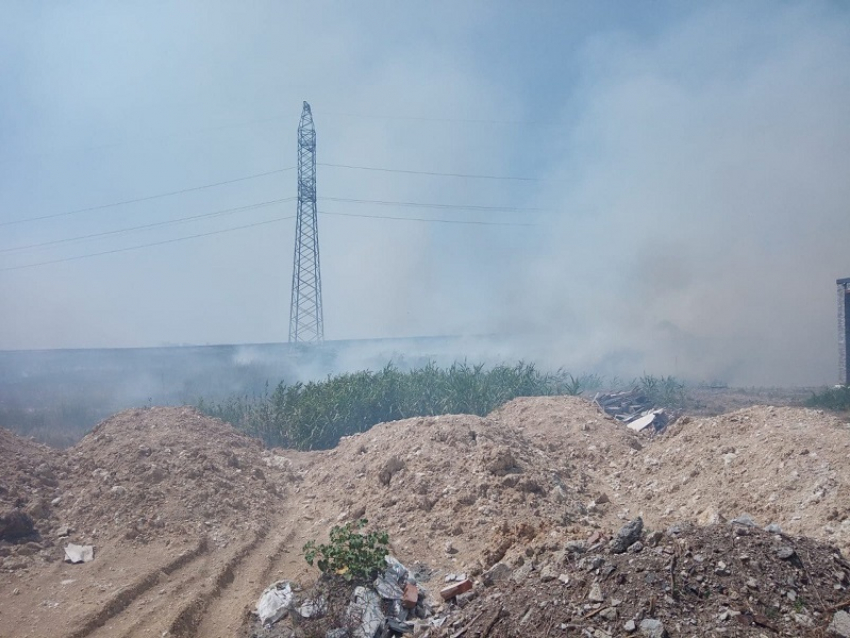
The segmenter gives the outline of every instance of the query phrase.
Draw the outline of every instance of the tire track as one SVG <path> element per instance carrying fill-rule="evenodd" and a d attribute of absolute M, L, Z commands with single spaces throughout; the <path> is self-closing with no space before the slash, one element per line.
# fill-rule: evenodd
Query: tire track
<path fill-rule="evenodd" d="M 83 620 L 80 627 L 65 636 L 67 638 L 85 638 L 103 627 L 110 621 L 127 609 L 135 601 L 159 583 L 162 574 L 171 575 L 184 569 L 209 552 L 209 540 L 204 536 L 193 549 L 183 552 L 165 566 L 150 572 L 137 582 L 121 590 L 109 600 L 95 613 Z"/>

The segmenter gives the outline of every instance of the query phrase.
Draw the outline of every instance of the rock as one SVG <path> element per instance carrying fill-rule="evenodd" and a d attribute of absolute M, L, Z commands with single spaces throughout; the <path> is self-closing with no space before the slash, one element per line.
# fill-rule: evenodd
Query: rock
<path fill-rule="evenodd" d="M 782 533 L 782 529 L 780 525 L 776 523 L 771 523 L 765 527 L 765 531 L 772 533 L 778 534 Z"/>
<path fill-rule="evenodd" d="M 663 538 L 663 532 L 656 530 L 647 535 L 645 540 L 647 544 L 651 547 L 656 547 L 660 542 Z"/>
<path fill-rule="evenodd" d="M 628 620 L 624 625 L 623 627 L 624 631 L 628 633 L 632 633 L 637 630 L 637 626 L 634 620 Z"/>
<path fill-rule="evenodd" d="M 534 572 L 534 567 L 531 561 L 526 561 L 523 565 L 515 569 L 511 575 L 511 580 L 513 580 L 516 584 L 520 584 L 529 577 L 533 570 Z"/>
<path fill-rule="evenodd" d="M 609 547 L 612 553 L 623 553 L 633 544 L 639 540 L 643 529 L 643 522 L 641 517 L 638 517 L 623 526 L 618 532 L 615 538 L 610 542 Z"/>
<path fill-rule="evenodd" d="M 740 525 L 747 527 L 759 527 L 751 515 L 747 513 L 744 513 L 739 516 L 731 520 L 730 523 Z"/>
<path fill-rule="evenodd" d="M 512 572 L 511 568 L 507 565 L 501 562 L 496 564 L 481 575 L 481 579 L 483 584 L 488 587 L 500 582 L 509 578 Z"/>
<path fill-rule="evenodd" d="M 642 544 L 639 540 L 629 546 L 627 551 L 630 553 L 638 553 L 642 551 L 644 547 L 643 542 Z"/>
<path fill-rule="evenodd" d="M 599 616 L 609 621 L 615 621 L 618 616 L 617 610 L 613 607 L 607 607 L 602 610 L 599 614 Z"/>
<path fill-rule="evenodd" d="M 572 553 L 582 553 L 585 551 L 586 545 L 583 540 L 570 540 L 565 545 L 565 550 Z"/>
<path fill-rule="evenodd" d="M 56 537 L 61 538 L 69 536 L 75 531 L 70 526 L 64 525 L 58 528 L 56 532 Z"/>
<path fill-rule="evenodd" d="M 380 471 L 378 477 L 381 484 L 386 486 L 389 485 L 394 474 L 402 470 L 405 466 L 403 461 L 396 456 L 391 456 L 385 463 L 383 467 Z"/>
<path fill-rule="evenodd" d="M 590 602 L 604 602 L 605 598 L 601 590 L 601 587 L 598 582 L 594 582 L 591 587 L 589 592 L 587 598 Z"/>
<path fill-rule="evenodd" d="M 497 476 L 503 476 L 512 471 L 517 467 L 516 460 L 510 448 L 505 447 L 501 447 L 494 450 L 485 461 L 485 466 L 488 471 Z"/>
<path fill-rule="evenodd" d="M 477 591 L 471 590 L 466 592 L 459 594 L 455 597 L 455 603 L 458 607 L 463 608 L 472 600 L 477 596 Z"/>
<path fill-rule="evenodd" d="M 542 582 L 549 582 L 554 580 L 558 577 L 559 571 L 556 571 L 551 564 L 546 564 L 540 571 L 540 578 Z"/>
<path fill-rule="evenodd" d="M 642 635 L 648 638 L 667 638 L 668 635 L 664 627 L 662 622 L 656 619 L 643 619 L 640 623 L 639 628 Z"/>
<path fill-rule="evenodd" d="M 837 611 L 834 615 L 827 629 L 829 635 L 836 636 L 840 638 L 850 638 L 850 614 L 844 611 Z"/>

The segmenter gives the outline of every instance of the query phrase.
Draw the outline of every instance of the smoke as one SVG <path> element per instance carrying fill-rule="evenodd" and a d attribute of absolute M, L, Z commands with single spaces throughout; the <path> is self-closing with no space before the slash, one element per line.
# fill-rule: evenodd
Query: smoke
<path fill-rule="evenodd" d="M 821 384 L 835 380 L 835 278 L 850 275 L 847 167 L 850 163 L 850 20 L 844 5 L 825 3 L 722 3 L 645 11 L 617 5 L 552 3 L 536 13 L 499 3 L 430 3 L 426 8 L 387 4 L 255 3 L 250 10 L 205 2 L 150 10 L 144 5 L 82 3 L 42 11 L 15 6 L 0 39 L 0 113 L 2 221 L 119 201 L 293 165 L 300 101 L 311 101 L 317 125 L 319 162 L 483 175 L 539 177 L 542 181 L 466 179 L 319 167 L 318 188 L 322 212 L 531 224 L 522 226 L 479 226 L 322 215 L 320 221 L 326 336 L 334 340 L 442 335 L 494 337 L 469 342 L 469 359 L 532 360 L 542 365 L 628 377 L 645 372 L 736 384 Z M 294 221 L 197 240 L 18 271 L 0 271 L 0 348 L 151 346 L 163 343 L 268 343 L 286 340 Z M 234 207 L 295 194 L 293 172 L 35 224 L 5 227 L 2 247 L 49 241 Z M 1 256 L 0 268 L 122 248 L 294 214 L 295 203 L 267 209 Z M 324 197 L 522 208 L 520 212 L 477 212 L 322 201 Z M 373 362 L 379 352 L 344 358 L 352 366 Z M 236 358 L 240 364 L 256 356 L 249 349 Z"/>
<path fill-rule="evenodd" d="M 831 382 L 835 377 L 835 279 L 850 270 L 846 247 L 850 244 L 850 181 L 845 178 L 850 159 L 850 113 L 842 107 L 850 97 L 850 68 L 838 61 L 850 56 L 848 22 L 834 22 L 828 12 L 793 5 L 767 15 L 729 6 L 702 11 L 650 42 L 638 42 L 615 34 L 594 39 L 582 51 L 582 109 L 564 108 L 564 159 L 548 173 L 575 185 L 571 188 L 552 188 L 551 197 L 565 213 L 552 226 L 547 247 L 531 259 L 522 288 L 523 302 L 510 305 L 507 327 L 531 327 L 549 340 L 549 358 L 628 374 L 661 370 L 703 380 L 717 379 L 738 384 L 806 384 Z"/>

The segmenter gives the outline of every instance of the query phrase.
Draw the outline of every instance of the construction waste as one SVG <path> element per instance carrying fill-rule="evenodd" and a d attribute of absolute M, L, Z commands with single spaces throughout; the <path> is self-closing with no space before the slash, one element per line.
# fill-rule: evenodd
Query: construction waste
<path fill-rule="evenodd" d="M 837 550 L 808 538 L 788 536 L 775 523 L 762 528 L 746 513 L 726 523 L 701 527 L 690 524 L 671 525 L 667 530 L 646 531 L 640 517 L 628 521 L 613 535 L 595 531 L 587 538 L 556 542 L 557 547 L 528 545 L 523 561 L 500 562 L 470 578 L 465 574 L 446 574 L 445 585 L 433 599 L 414 574 L 389 555 L 386 569 L 370 586 L 345 584 L 339 579 L 333 587 L 324 575 L 310 591 L 294 597 L 291 583 L 276 583 L 264 592 L 256 608 L 258 619 L 250 638 L 291 638 L 313 636 L 329 638 L 450 638 L 495 636 L 516 637 L 553 635 L 604 638 L 619 636 L 667 638 L 721 635 L 741 638 L 827 636 L 850 638 L 849 564 Z M 268 600 L 282 590 L 277 610 L 268 609 Z"/>
<path fill-rule="evenodd" d="M 597 393 L 593 401 L 602 411 L 628 426 L 633 431 L 642 432 L 651 426 L 653 433 L 662 431 L 675 420 L 664 408 L 657 408 L 646 395 L 637 389 L 611 393 Z"/>

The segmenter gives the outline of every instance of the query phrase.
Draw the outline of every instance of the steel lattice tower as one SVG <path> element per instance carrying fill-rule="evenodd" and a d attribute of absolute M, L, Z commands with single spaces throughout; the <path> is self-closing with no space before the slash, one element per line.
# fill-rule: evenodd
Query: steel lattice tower
<path fill-rule="evenodd" d="M 310 105 L 304 101 L 298 131 L 298 196 L 296 230 L 291 298 L 289 342 L 323 342 L 324 336 L 318 234 L 316 198 L 316 135 Z"/>

